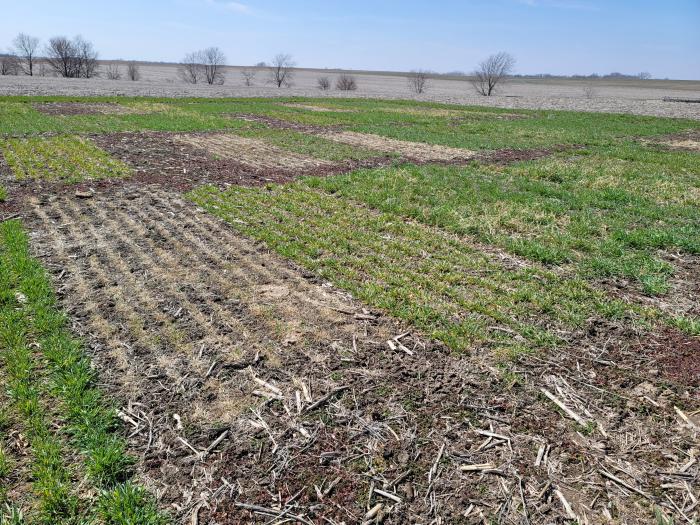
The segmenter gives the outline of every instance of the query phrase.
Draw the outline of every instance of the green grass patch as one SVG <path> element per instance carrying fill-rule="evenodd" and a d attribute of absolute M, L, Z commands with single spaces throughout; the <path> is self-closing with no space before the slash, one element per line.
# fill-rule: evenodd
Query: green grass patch
<path fill-rule="evenodd" d="M 11 399 L 29 436 L 33 458 L 32 464 L 33 488 L 40 503 L 37 519 L 44 523 L 77 523 L 79 519 L 92 519 L 103 509 L 111 506 L 124 507 L 122 515 L 149 515 L 152 521 L 108 521 L 112 523 L 146 524 L 165 523 L 149 497 L 128 485 L 133 459 L 126 453 L 124 440 L 118 435 L 119 423 L 114 409 L 97 388 L 95 372 L 83 352 L 80 341 L 73 337 L 68 330 L 67 317 L 59 310 L 48 278 L 40 263 L 30 256 L 27 237 L 17 220 L 0 224 L 0 346 Z M 80 490 L 83 474 L 97 491 L 97 497 L 87 498 Z M 71 456 L 81 458 L 80 464 L 66 463 Z M 121 492 L 132 494 L 128 500 L 114 495 Z M 123 501 L 130 501 L 134 508 L 125 508 Z"/>
<path fill-rule="evenodd" d="M 374 170 L 362 170 L 338 177 L 309 179 L 310 185 L 380 210 L 459 234 L 464 234 L 537 262 L 553 265 L 572 265 L 581 276 L 588 278 L 619 276 L 637 281 L 645 292 L 651 295 L 665 293 L 668 289 L 667 281 L 674 268 L 659 256 L 659 250 L 677 250 L 693 254 L 700 253 L 700 180 L 696 175 L 700 170 L 700 157 L 696 155 L 654 151 L 629 143 L 593 149 L 504 167 L 490 166 L 449 167 L 412 165 Z"/>
<path fill-rule="evenodd" d="M 459 237 L 428 226 L 409 222 L 391 213 L 379 213 L 300 183 L 285 186 L 272 186 L 266 189 L 232 187 L 226 191 L 204 186 L 189 195 L 199 205 L 230 222 L 233 227 L 245 234 L 265 242 L 282 255 L 296 261 L 371 305 L 412 323 L 429 335 L 445 342 L 457 351 L 486 347 L 510 355 L 558 345 L 559 341 L 552 328 L 573 329 L 581 326 L 593 315 L 614 318 L 638 315 L 635 309 L 593 290 L 581 279 L 562 277 L 539 267 L 510 268 L 485 255 Z"/>
<path fill-rule="evenodd" d="M 546 147 L 559 144 L 607 145 L 628 137 L 659 135 L 700 128 L 698 121 L 640 116 L 552 111 L 515 110 L 442 104 L 412 101 L 394 101 L 363 99 L 317 99 L 295 98 L 265 99 L 177 99 L 110 97 L 0 97 L 0 136 L 20 136 L 44 133 L 100 133 L 147 130 L 162 131 L 194 131 L 265 128 L 259 124 L 231 118 L 232 115 L 245 113 L 263 115 L 303 124 L 326 126 L 343 126 L 352 131 L 371 133 L 402 140 L 444 145 L 472 150 L 489 149 Z M 105 102 L 123 105 L 135 110 L 138 114 L 53 116 L 39 113 L 32 105 L 43 102 Z M 327 107 L 329 112 L 312 111 L 297 107 L 284 106 L 287 102 Z M 327 147 L 305 146 L 299 138 L 278 139 L 283 143 L 329 151 Z M 353 112 L 334 112 L 333 109 L 349 109 Z"/>
<path fill-rule="evenodd" d="M 8 193 L 5 187 L 1 185 L 0 186 L 0 203 L 6 202 L 8 198 Z"/>
<path fill-rule="evenodd" d="M 78 182 L 88 179 L 93 180 L 114 177 L 125 177 L 131 174 L 130 168 L 122 162 L 111 157 L 87 139 L 74 136 L 56 136 L 44 138 L 37 137 L 9 139 L 0 142 L 0 148 L 8 164 L 18 179 L 33 179 L 56 180 L 67 182 Z"/>
<path fill-rule="evenodd" d="M 391 101 L 364 99 L 316 99 L 291 98 L 287 99 L 230 99 L 177 101 L 179 105 L 187 110 L 207 114 L 224 114 L 247 113 L 263 115 L 303 124 L 323 126 L 343 126 L 352 131 L 371 133 L 402 140 L 431 143 L 473 150 L 488 149 L 545 147 L 562 144 L 605 145 L 625 137 L 657 135 L 700 128 L 698 121 L 638 116 L 557 111 L 510 110 L 407 101 Z M 318 112 L 296 107 L 283 106 L 284 102 L 291 102 L 338 109 L 350 109 L 354 112 Z M 528 117 L 511 119 L 507 116 L 514 113 Z"/>

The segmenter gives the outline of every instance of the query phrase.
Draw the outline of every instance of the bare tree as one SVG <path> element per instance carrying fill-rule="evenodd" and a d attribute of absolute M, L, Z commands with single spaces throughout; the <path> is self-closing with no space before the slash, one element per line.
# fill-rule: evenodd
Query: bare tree
<path fill-rule="evenodd" d="M 120 80 L 122 75 L 121 74 L 121 70 L 117 64 L 108 64 L 106 67 L 105 74 L 108 79 L 113 80 Z"/>
<path fill-rule="evenodd" d="M 416 94 L 420 94 L 424 93 L 427 88 L 429 78 L 428 77 L 429 73 L 425 70 L 419 69 L 420 70 L 415 70 L 410 73 L 408 79 L 409 86 Z"/>
<path fill-rule="evenodd" d="M 491 56 L 479 64 L 478 68 L 473 73 L 472 84 L 478 93 L 484 96 L 491 96 L 498 84 L 511 74 L 515 66 L 515 60 L 513 56 L 505 52 L 501 52 Z"/>
<path fill-rule="evenodd" d="M 597 95 L 597 91 L 595 87 L 592 83 L 585 83 L 582 89 L 585 98 L 590 99 L 588 100 L 595 98 Z"/>
<path fill-rule="evenodd" d="M 35 57 L 39 43 L 39 39 L 23 33 L 21 33 L 14 39 L 13 43 L 22 67 L 26 75 L 33 76 L 34 72 Z"/>
<path fill-rule="evenodd" d="M 641 72 L 637 75 L 640 80 L 650 80 L 652 77 L 652 75 L 648 72 Z"/>
<path fill-rule="evenodd" d="M 73 43 L 77 52 L 79 64 L 80 76 L 84 78 L 91 78 L 97 75 L 98 61 L 98 54 L 91 42 L 84 39 L 79 35 L 74 38 Z"/>
<path fill-rule="evenodd" d="M 127 78 L 132 81 L 136 81 L 140 80 L 141 76 L 139 66 L 134 62 L 132 61 L 127 64 Z"/>
<path fill-rule="evenodd" d="M 330 89 L 331 87 L 331 81 L 329 77 L 327 76 L 321 76 L 323 77 L 318 77 L 317 81 L 317 85 L 320 90 L 326 91 Z"/>
<path fill-rule="evenodd" d="M 338 78 L 336 82 L 336 89 L 343 91 L 353 91 L 357 90 L 357 83 L 354 77 L 350 75 L 346 74 L 341 74 Z"/>
<path fill-rule="evenodd" d="M 200 52 L 193 52 L 187 54 L 180 63 L 179 72 L 180 77 L 187 83 L 196 84 L 204 79 L 203 57 Z"/>
<path fill-rule="evenodd" d="M 281 53 L 274 57 L 270 70 L 271 81 L 276 84 L 278 88 L 291 86 L 291 82 L 293 78 L 293 73 L 292 68 L 296 65 L 292 58 L 292 55 Z"/>
<path fill-rule="evenodd" d="M 48 76 L 49 72 L 49 68 L 47 62 L 43 60 L 36 60 L 35 63 L 36 74 L 41 77 L 45 77 Z"/>
<path fill-rule="evenodd" d="M 256 62 L 255 67 L 261 68 L 265 68 L 269 66 L 268 65 L 265 61 L 261 61 L 257 63 Z"/>
<path fill-rule="evenodd" d="M 15 76 L 19 74 L 21 68 L 19 58 L 15 54 L 11 53 L 6 53 L 4 54 L 0 53 L 0 76 L 6 76 L 11 75 Z"/>
<path fill-rule="evenodd" d="M 80 71 L 79 62 L 74 44 L 67 38 L 63 36 L 58 36 L 50 39 L 45 51 L 46 59 L 49 66 L 55 70 L 57 74 L 66 78 L 74 78 L 78 76 Z"/>
<path fill-rule="evenodd" d="M 255 78 L 257 73 L 255 70 L 251 69 L 245 69 L 241 71 L 241 75 L 243 78 L 245 85 L 249 87 L 254 85 Z"/>
<path fill-rule="evenodd" d="M 98 63 L 97 60 L 98 55 L 91 42 L 85 40 L 79 36 L 75 37 L 72 41 L 65 37 L 60 36 L 51 38 L 45 50 L 46 60 L 50 67 L 59 75 L 68 78 L 91 78 L 96 75 Z"/>
<path fill-rule="evenodd" d="M 217 47 L 209 47 L 201 52 L 205 80 L 210 85 L 220 85 L 224 84 L 225 78 L 223 72 L 223 68 L 226 62 L 226 58 L 222 50 Z"/>

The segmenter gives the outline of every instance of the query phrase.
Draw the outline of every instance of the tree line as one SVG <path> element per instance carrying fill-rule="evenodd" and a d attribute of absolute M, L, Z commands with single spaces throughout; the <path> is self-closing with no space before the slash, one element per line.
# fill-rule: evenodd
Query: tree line
<path fill-rule="evenodd" d="M 52 75 L 67 78 L 92 78 L 99 75 L 98 53 L 91 42 L 78 35 L 71 39 L 64 36 L 54 36 L 44 46 L 40 48 L 40 39 L 21 32 L 13 41 L 13 46 L 8 52 L 0 54 L 0 75 L 15 75 L 24 74 L 30 76 L 43 76 Z M 126 76 L 131 80 L 140 80 L 139 66 L 134 62 L 128 62 Z M 107 77 L 115 79 L 121 77 L 118 67 L 113 64 L 107 67 Z"/>

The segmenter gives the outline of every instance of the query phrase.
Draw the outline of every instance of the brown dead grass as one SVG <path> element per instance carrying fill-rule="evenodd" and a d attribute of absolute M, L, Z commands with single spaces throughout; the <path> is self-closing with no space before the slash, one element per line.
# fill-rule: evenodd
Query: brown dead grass
<path fill-rule="evenodd" d="M 326 139 L 353 146 L 391 153 L 397 153 L 406 158 L 422 162 L 443 162 L 466 161 L 476 158 L 476 153 L 472 151 L 444 146 L 413 142 L 403 141 L 377 135 L 345 131 L 329 132 L 321 134 Z"/>
<path fill-rule="evenodd" d="M 94 103 L 72 102 L 49 102 L 47 103 L 37 103 L 32 106 L 37 110 L 42 113 L 49 115 L 67 116 L 74 115 L 124 115 L 142 113 L 137 107 L 111 103 Z"/>
<path fill-rule="evenodd" d="M 301 109 L 308 111 L 315 112 L 322 112 L 345 113 L 356 113 L 356 110 L 343 108 L 333 107 L 332 106 L 328 107 L 316 105 L 312 105 L 299 103 L 281 103 L 280 106 L 292 108 Z"/>
<path fill-rule="evenodd" d="M 220 133 L 220 134 L 195 134 L 176 136 L 176 140 L 188 145 L 203 149 L 216 158 L 231 159 L 255 169 L 279 169 L 286 170 L 315 169 L 326 166 L 333 166 L 331 162 L 313 158 L 281 149 L 261 140 L 229 134 Z"/>

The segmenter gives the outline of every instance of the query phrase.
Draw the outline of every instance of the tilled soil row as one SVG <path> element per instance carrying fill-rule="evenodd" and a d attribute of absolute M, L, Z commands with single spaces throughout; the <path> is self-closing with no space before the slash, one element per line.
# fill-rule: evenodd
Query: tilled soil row
<path fill-rule="evenodd" d="M 608 516 L 626 523 L 648 523 L 653 503 L 674 514 L 698 515 L 690 495 L 698 478 L 697 427 L 691 410 L 696 390 L 670 389 L 603 354 L 598 334 L 582 334 L 572 351 L 528 359 L 505 374 L 489 356 L 456 356 L 407 327 L 374 312 L 247 239 L 170 192 L 131 185 L 80 202 L 66 195 L 33 202 L 36 227 L 35 247 L 55 276 L 62 303 L 90 343 L 90 352 L 106 389 L 119 400 L 132 448 L 140 454 L 143 480 L 184 523 L 263 523 L 274 517 L 307 523 L 341 523 L 480 522 L 487 517 L 506 523 L 562 523 L 575 517 L 582 523 L 599 523 Z M 541 388 L 582 420 L 579 425 L 557 407 Z M 674 410 L 679 405 L 688 423 Z"/>
<path fill-rule="evenodd" d="M 226 158 L 235 160 L 253 169 L 280 170 L 311 170 L 323 167 L 331 167 L 333 163 L 284 150 L 261 140 L 239 136 L 229 133 L 220 133 L 216 134 L 191 134 L 176 136 L 176 140 L 206 151 L 216 158 Z"/>

